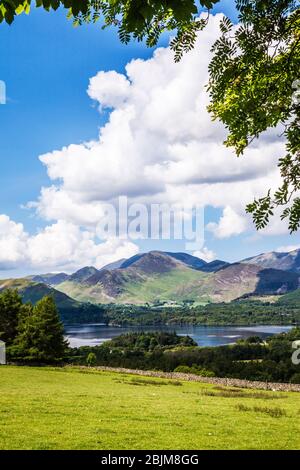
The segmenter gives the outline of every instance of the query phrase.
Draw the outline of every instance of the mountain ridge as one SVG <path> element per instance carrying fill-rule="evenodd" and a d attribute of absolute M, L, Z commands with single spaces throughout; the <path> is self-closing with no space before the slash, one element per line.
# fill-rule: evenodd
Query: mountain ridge
<path fill-rule="evenodd" d="M 300 249 L 296 249 L 289 252 L 276 252 L 262 253 L 256 256 L 245 259 L 241 261 L 250 264 L 256 264 L 268 268 L 280 269 L 286 271 L 290 271 L 295 272 L 300 274 Z"/>
<path fill-rule="evenodd" d="M 181 301 L 187 299 L 198 302 L 215 302 L 230 301 L 246 295 L 279 295 L 296 290 L 299 286 L 299 273 L 275 269 L 250 263 L 240 262 L 230 264 L 223 261 L 215 261 L 210 263 L 185 253 L 175 253 L 155 251 L 136 255 L 121 263 L 119 268 L 95 270 L 90 277 L 86 277 L 83 281 L 75 283 L 70 279 L 58 285 L 57 289 L 80 301 L 87 301 L 95 303 L 131 303 L 142 304 L 148 302 L 152 303 L 161 300 Z"/>
<path fill-rule="evenodd" d="M 198 303 L 217 302 L 229 302 L 243 297 L 275 295 L 279 296 L 297 290 L 300 286 L 300 270 L 298 273 L 298 257 L 300 250 L 295 250 L 290 253 L 266 253 L 234 263 L 230 263 L 220 260 L 209 262 L 184 252 L 174 252 L 152 251 L 138 254 L 126 260 L 120 260 L 98 269 L 92 266 L 86 266 L 69 275 L 65 273 L 51 273 L 27 277 L 25 281 L 29 283 L 26 288 L 34 298 L 34 292 L 43 290 L 48 293 L 46 288 L 55 290 L 54 295 L 58 296 L 56 292 L 64 294 L 71 300 L 81 303 L 104 304 L 114 303 L 127 304 L 140 304 L 172 301 L 176 302 L 189 301 Z M 279 264 L 286 269 L 273 268 Z M 16 279 L 13 284 L 20 288 Z M 0 290 L 4 282 L 0 280 Z M 41 285 L 46 286 L 42 290 Z"/>

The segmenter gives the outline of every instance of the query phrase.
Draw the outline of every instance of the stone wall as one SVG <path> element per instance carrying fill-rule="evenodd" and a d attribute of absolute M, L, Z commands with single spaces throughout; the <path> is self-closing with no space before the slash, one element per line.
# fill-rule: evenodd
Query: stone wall
<path fill-rule="evenodd" d="M 190 381 L 197 382 L 214 384 L 218 385 L 253 389 L 257 389 L 289 392 L 287 391 L 300 392 L 300 384 L 277 383 L 242 380 L 243 379 L 201 377 L 197 375 L 171 372 L 170 374 L 166 372 L 139 370 L 100 366 L 98 367 L 93 367 L 93 369 L 104 371 L 118 372 L 128 374 L 150 377 L 154 377 Z"/>

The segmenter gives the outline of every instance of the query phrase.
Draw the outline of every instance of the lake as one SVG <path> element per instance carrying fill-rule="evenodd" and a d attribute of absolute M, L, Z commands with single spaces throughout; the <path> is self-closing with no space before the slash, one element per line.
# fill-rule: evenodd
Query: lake
<path fill-rule="evenodd" d="M 77 324 L 65 326 L 65 335 L 69 342 L 71 347 L 90 346 L 94 346 L 99 345 L 115 337 L 128 332 L 153 331 L 160 331 L 175 332 L 179 335 L 188 335 L 194 339 L 199 346 L 217 346 L 231 344 L 238 340 L 252 336 L 259 336 L 263 338 L 283 332 L 289 331 L 292 327 L 290 326 L 280 326 L 266 325 L 262 326 L 258 325 L 241 327 L 235 326 L 181 326 L 177 325 L 167 326 L 151 326 L 119 327 L 109 326 L 94 323 L 96 324 Z"/>

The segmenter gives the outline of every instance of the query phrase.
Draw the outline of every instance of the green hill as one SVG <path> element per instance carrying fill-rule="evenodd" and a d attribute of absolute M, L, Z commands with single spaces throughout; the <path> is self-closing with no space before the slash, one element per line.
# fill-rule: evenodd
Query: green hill
<path fill-rule="evenodd" d="M 105 313 L 103 308 L 99 306 L 79 302 L 71 298 L 65 294 L 45 284 L 31 281 L 25 277 L 21 279 L 16 279 L 0 280 L 0 291 L 6 289 L 17 289 L 22 297 L 23 302 L 30 302 L 34 304 L 46 295 L 51 295 L 54 299 L 60 314 L 62 320 L 66 323 L 72 323 L 88 321 L 105 321 Z"/>
<path fill-rule="evenodd" d="M 286 294 L 279 299 L 277 303 L 284 306 L 284 305 L 292 307 L 300 307 L 300 288 L 296 290 L 287 294 Z"/>

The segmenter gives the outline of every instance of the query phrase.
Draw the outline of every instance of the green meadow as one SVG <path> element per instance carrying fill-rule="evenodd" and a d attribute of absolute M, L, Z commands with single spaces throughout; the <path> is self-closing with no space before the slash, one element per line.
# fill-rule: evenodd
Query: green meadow
<path fill-rule="evenodd" d="M 0 449 L 185 449 L 296 449 L 300 447 L 300 394 L 219 387 L 214 385 L 145 377 L 98 371 L 92 369 L 0 366 Z"/>

